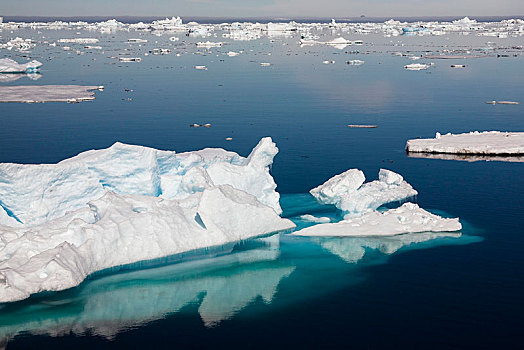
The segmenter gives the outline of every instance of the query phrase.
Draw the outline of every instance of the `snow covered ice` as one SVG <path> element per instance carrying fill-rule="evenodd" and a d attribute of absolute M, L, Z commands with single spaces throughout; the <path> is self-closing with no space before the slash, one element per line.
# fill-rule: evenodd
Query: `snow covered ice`
<path fill-rule="evenodd" d="M 459 231 L 462 227 L 457 218 L 451 219 L 443 218 L 434 214 L 429 213 L 413 203 L 405 203 L 401 207 L 381 213 L 376 211 L 368 213 L 358 217 L 348 217 L 337 223 L 322 224 L 313 226 L 294 232 L 293 235 L 304 236 L 390 236 L 408 233 L 429 232 L 452 232 Z"/>
<path fill-rule="evenodd" d="M 437 133 L 435 139 L 412 139 L 407 141 L 406 148 L 406 152 L 423 153 L 436 153 L 474 155 L 524 155 L 524 132 L 508 132 L 492 131 L 480 132 L 476 131 L 471 133 L 454 134 L 449 133 L 444 135 Z"/>
<path fill-rule="evenodd" d="M 280 218 L 279 194 L 275 191 L 276 185 L 269 173 L 269 168 L 278 150 L 270 138 L 263 138 L 247 158 L 221 149 L 209 149 L 178 154 L 174 152 L 117 143 L 108 149 L 88 151 L 56 164 L 34 165 L 0 164 L 0 302 L 19 300 L 37 292 L 63 290 L 77 285 L 94 272 L 116 266 L 222 245 L 293 228 L 294 224 L 289 220 Z"/>
<path fill-rule="evenodd" d="M 404 180 L 402 176 L 386 169 L 380 169 L 379 174 L 379 179 L 368 183 L 364 183 L 365 179 L 363 172 L 357 169 L 351 169 L 343 173 L 335 176 L 327 181 L 323 184 L 311 190 L 310 193 L 320 202 L 326 204 L 332 204 L 343 211 L 356 214 L 374 210 L 383 205 L 392 202 L 400 201 L 417 195 L 417 191 Z"/>
<path fill-rule="evenodd" d="M 103 86 L 91 86 L 69 85 L 26 85 L 22 86 L 0 86 L 0 102 L 40 103 L 47 102 L 77 102 L 94 100 L 95 90 L 103 90 Z"/>

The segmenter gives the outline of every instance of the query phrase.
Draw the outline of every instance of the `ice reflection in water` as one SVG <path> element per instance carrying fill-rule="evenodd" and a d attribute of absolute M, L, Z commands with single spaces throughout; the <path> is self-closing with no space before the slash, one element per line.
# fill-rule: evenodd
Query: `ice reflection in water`
<path fill-rule="evenodd" d="M 213 326 L 229 318 L 260 296 L 264 302 L 271 303 L 280 281 L 292 273 L 296 267 L 277 260 L 279 256 L 279 235 L 268 238 L 255 240 L 249 243 L 248 249 L 209 259 L 189 261 L 153 269 L 136 271 L 103 277 L 85 283 L 79 288 L 50 296 L 4 306 L 0 316 L 0 338 L 4 341 L 22 332 L 55 336 L 65 335 L 70 333 L 83 334 L 88 331 L 93 334 L 111 338 L 123 330 L 141 325 L 177 312 L 190 303 L 199 303 L 198 312 L 206 326 Z"/>

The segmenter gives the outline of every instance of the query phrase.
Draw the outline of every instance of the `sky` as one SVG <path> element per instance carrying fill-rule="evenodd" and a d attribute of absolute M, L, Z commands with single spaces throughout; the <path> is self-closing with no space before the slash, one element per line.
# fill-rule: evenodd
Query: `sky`
<path fill-rule="evenodd" d="M 0 0 L 0 16 L 177 16 L 228 17 L 262 17 L 267 16 L 276 17 L 280 16 L 311 17 L 357 17 L 364 14 L 368 17 L 423 16 L 499 16 L 524 15 L 524 0 Z"/>

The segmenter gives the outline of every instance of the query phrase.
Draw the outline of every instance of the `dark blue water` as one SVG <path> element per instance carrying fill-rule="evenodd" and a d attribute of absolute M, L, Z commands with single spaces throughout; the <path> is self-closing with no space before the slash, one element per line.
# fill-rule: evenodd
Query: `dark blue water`
<path fill-rule="evenodd" d="M 361 168 L 372 181 L 382 167 L 401 173 L 418 191 L 417 204 L 459 218 L 465 224 L 460 237 L 435 237 L 427 242 L 407 244 L 381 239 L 316 240 L 282 235 L 270 241 L 250 241 L 219 257 L 96 277 L 77 288 L 0 308 L 0 333 L 9 339 L 8 349 L 25 348 L 159 347 L 308 348 L 334 347 L 377 348 L 518 348 L 523 339 L 524 245 L 522 222 L 524 164 L 505 162 L 474 162 L 408 158 L 403 149 L 408 138 L 432 137 L 436 131 L 457 133 L 475 130 L 523 131 L 523 106 L 485 105 L 486 100 L 524 100 L 523 59 L 519 50 L 511 49 L 520 39 L 489 38 L 518 57 L 439 61 L 427 71 L 411 72 L 401 68 L 411 61 L 390 54 L 394 51 L 438 51 L 447 48 L 485 48 L 488 38 L 464 36 L 383 38 L 375 35 L 352 37 L 366 41 L 366 45 L 339 50 L 325 47 L 298 47 L 296 37 L 237 42 L 208 52 L 194 48 L 195 39 L 182 36 L 170 55 L 145 57 L 141 63 L 121 63 L 111 57 L 130 47 L 132 56 L 169 45 L 168 36 L 143 35 L 150 41 L 140 48 L 123 42 L 137 33 L 112 34 L 18 31 L 14 35 L 51 40 L 62 37 L 100 36 L 104 50 L 78 55 L 40 44 L 29 56 L 43 61 L 42 77 L 34 82 L 25 77 L 9 84 L 70 84 L 105 85 L 106 90 L 96 93 L 96 101 L 73 104 L 0 104 L 0 162 L 54 163 L 88 149 L 107 147 L 117 141 L 182 152 L 207 147 L 221 147 L 246 155 L 262 136 L 271 136 L 281 150 L 272 168 L 286 215 L 299 222 L 297 216 L 308 213 L 323 216 L 337 215 L 333 208 L 319 206 L 303 193 L 348 168 Z M 377 129 L 349 129 L 346 124 L 378 124 Z M 359 67 L 343 64 L 351 58 L 367 62 Z M 190 123 L 212 123 L 212 128 L 189 128 Z M 239 57 L 223 56 L 223 52 L 245 50 Z M 459 71 L 448 66 L 464 62 L 468 67 Z M 208 71 L 196 71 L 193 65 L 207 65 Z M 323 65 L 322 60 L 336 60 L 335 65 Z M 260 67 L 260 62 L 272 62 L 272 67 Z"/>

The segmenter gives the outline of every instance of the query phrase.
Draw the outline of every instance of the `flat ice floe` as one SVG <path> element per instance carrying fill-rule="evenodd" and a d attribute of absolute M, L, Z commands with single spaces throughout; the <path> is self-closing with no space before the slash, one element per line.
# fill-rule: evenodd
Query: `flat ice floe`
<path fill-rule="evenodd" d="M 412 139 L 407 141 L 406 148 L 406 152 L 421 153 L 434 153 L 474 155 L 524 155 L 524 132 L 508 132 L 492 131 L 480 132 L 477 131 L 463 134 L 453 134 L 449 133 L 445 135 L 437 133 L 435 139 Z"/>
<path fill-rule="evenodd" d="M 457 218 L 451 219 L 443 218 L 437 215 L 429 213 L 413 203 L 405 203 L 400 207 L 395 209 L 391 209 L 383 213 L 377 211 L 368 213 L 358 217 L 349 217 L 337 223 L 321 224 L 309 227 L 292 233 L 293 235 L 306 236 L 390 236 L 408 233 L 431 232 L 452 232 L 459 231 L 462 227 Z"/>
<path fill-rule="evenodd" d="M 413 189 L 411 185 L 405 181 L 401 175 L 385 169 L 380 169 L 379 174 L 379 179 L 368 183 L 364 183 L 365 177 L 362 171 L 357 169 L 351 169 L 343 173 L 335 176 L 327 181 L 323 184 L 309 191 L 319 202 L 326 204 L 332 204 L 343 211 L 356 214 L 374 210 L 383 205 L 392 202 L 400 201 L 417 195 L 417 191 Z"/>
<path fill-rule="evenodd" d="M 278 150 L 270 138 L 264 138 L 253 150 L 247 159 L 221 149 L 212 149 L 178 154 L 144 147 L 118 144 L 104 150 L 88 151 L 54 165 L 34 165 L 0 164 L 0 302 L 20 300 L 38 292 L 63 290 L 80 284 L 88 274 L 111 267 L 222 245 L 293 228 L 293 222 L 280 218 L 279 194 L 275 191 L 276 186 L 268 170 Z"/>
<path fill-rule="evenodd" d="M 77 102 L 93 100 L 95 99 L 95 90 L 103 90 L 103 86 L 91 86 L 69 85 L 27 85 L 23 86 L 0 86 L 0 103 L 14 102 L 27 103 L 61 102 Z"/>
<path fill-rule="evenodd" d="M 14 60 L 7 58 L 3 58 L 5 59 L 0 59 L 0 73 L 33 73 L 37 72 L 42 65 L 40 61 L 33 60 L 29 62 L 21 64 Z"/>

